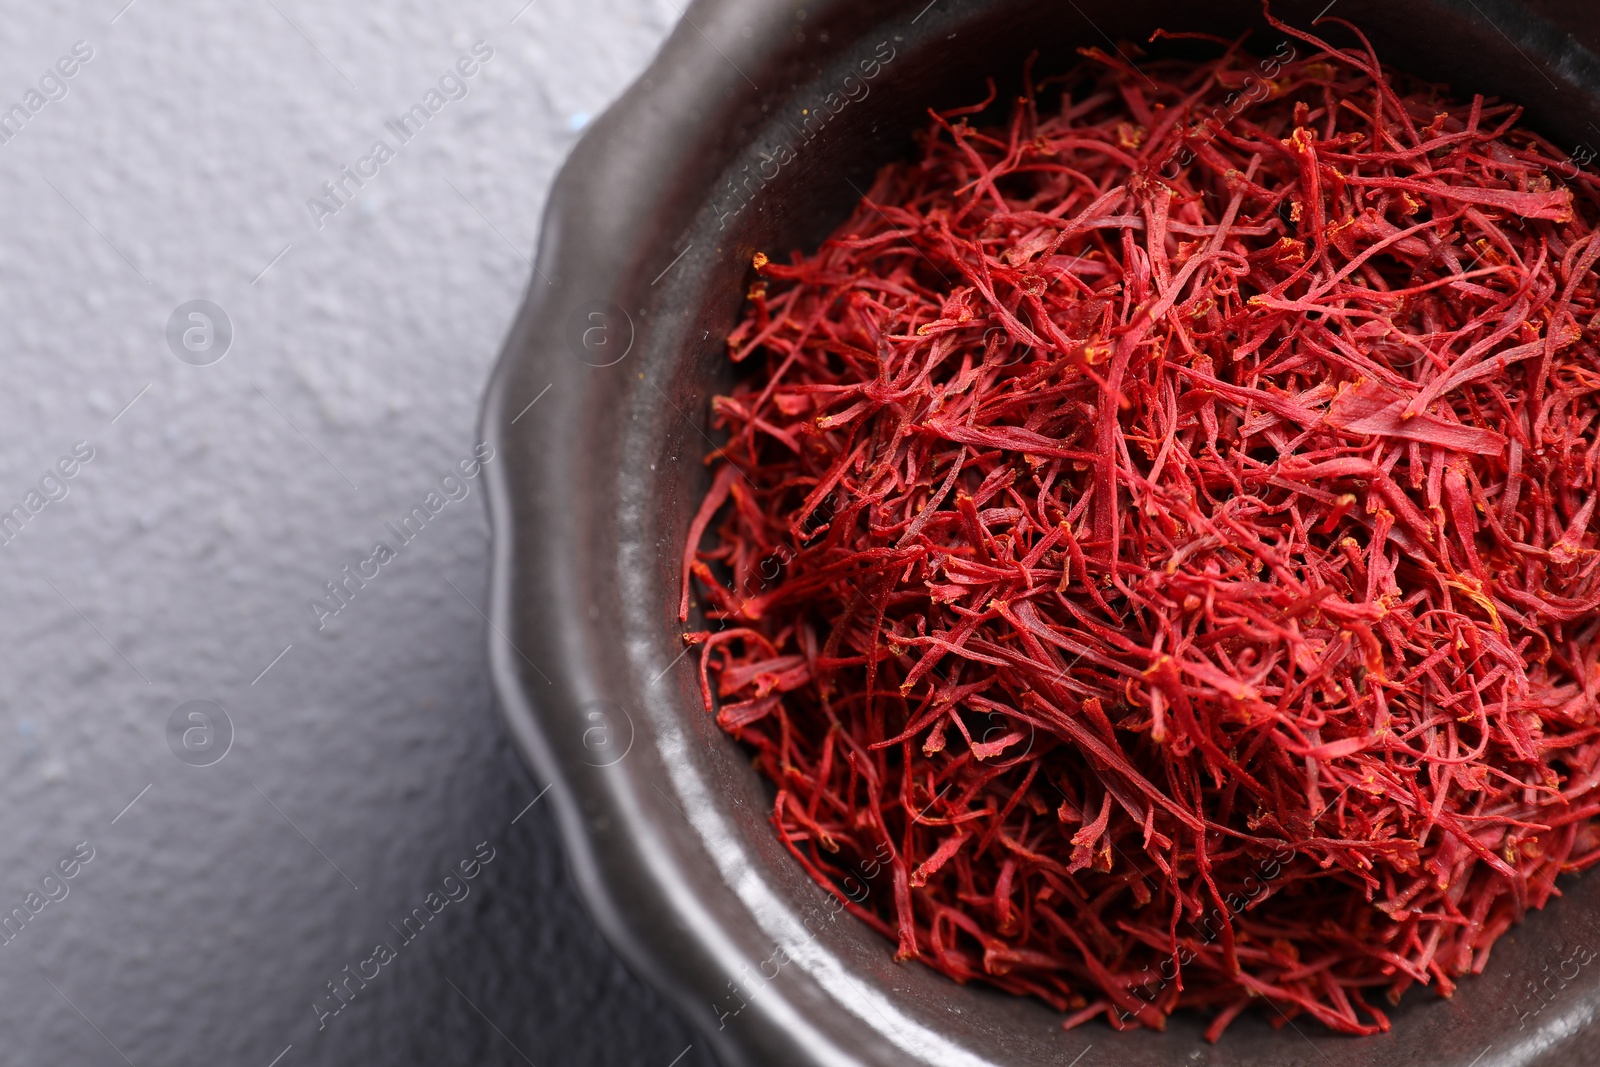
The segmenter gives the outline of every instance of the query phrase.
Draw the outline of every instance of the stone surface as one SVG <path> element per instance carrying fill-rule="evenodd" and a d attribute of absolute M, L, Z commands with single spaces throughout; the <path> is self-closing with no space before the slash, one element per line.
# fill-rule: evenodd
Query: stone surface
<path fill-rule="evenodd" d="M 287 0 L 20 5 L 0 21 L 0 107 L 38 105 L 0 146 L 0 510 L 22 507 L 0 546 L 0 912 L 31 916 L 0 949 L 0 1027 L 9 1063 L 246 1065 L 503 1063 L 670 1064 L 697 1037 L 615 960 L 572 891 L 552 822 L 495 717 L 484 674 L 486 524 L 478 481 L 458 476 L 472 450 L 479 392 L 525 284 L 547 185 L 581 128 L 643 67 L 677 15 L 671 0 L 520 0 L 334 5 Z M 183 315 L 167 340 L 174 309 L 199 298 L 221 307 L 233 336 Z M 348 968 L 377 974 L 336 1015 L 328 985 Z M 40 881 L 80 841 L 93 856 L 67 881 Z M 428 102 L 440 105 L 406 141 L 387 123 Z M 218 714 L 168 725 L 179 706 L 198 699 L 223 708 L 233 737 Z M 430 520 L 408 544 L 389 529 L 418 505 Z M 369 176 L 335 200 L 321 186 L 364 163 Z M 348 582 L 340 611 L 325 587 L 349 568 L 377 576 Z M 453 867 L 493 851 L 472 881 L 443 883 Z M 440 80 L 482 40 L 472 76 Z M 93 458 L 46 476 L 76 445 Z M 406 942 L 402 920 L 440 910 Z M 395 557 L 366 564 L 381 540 Z M 696 1046 L 678 1064 L 711 1062 Z M 369 964 L 380 942 L 396 957 Z"/>

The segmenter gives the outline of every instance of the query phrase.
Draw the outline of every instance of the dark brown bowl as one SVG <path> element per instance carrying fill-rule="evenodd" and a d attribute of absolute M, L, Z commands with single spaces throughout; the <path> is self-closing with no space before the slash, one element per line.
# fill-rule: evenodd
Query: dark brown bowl
<path fill-rule="evenodd" d="M 1364 1039 L 1335 1036 L 1308 1021 L 1274 1030 L 1264 1015 L 1246 1013 L 1215 1047 L 1201 1040 L 1202 1019 L 1180 1014 L 1165 1033 L 1115 1033 L 1098 1022 L 1068 1034 L 1051 1009 L 891 961 L 892 945 L 835 906 L 778 844 L 768 822 L 769 793 L 744 754 L 705 713 L 675 613 L 686 524 L 706 485 L 708 397 L 727 381 L 722 339 L 735 321 L 754 252 L 814 246 L 846 213 L 879 164 L 903 151 L 925 108 L 979 99 L 984 75 L 1016 72 L 1027 51 L 1042 49 L 1041 69 L 1065 67 L 1079 46 L 1145 39 L 1157 26 L 1230 35 L 1260 25 L 1262 51 L 1273 45 L 1254 0 L 1179 4 L 1140 0 L 912 0 L 900 2 L 697 0 L 643 78 L 589 131 L 560 174 L 544 220 L 536 273 L 485 400 L 484 432 L 502 457 L 488 468 L 494 534 L 492 665 L 507 720 L 538 775 L 550 779 L 577 878 L 600 925 L 633 966 L 671 996 L 730 1064 L 1258 1065 L 1262 1067 L 1433 1064 L 1473 1067 L 1600 1062 L 1600 962 L 1600 877 L 1570 879 L 1564 897 L 1502 939 L 1485 974 L 1465 981 L 1451 1000 L 1415 993 L 1395 1012 L 1393 1033 Z M 1334 11 L 1368 30 L 1386 61 L 1466 92 L 1495 94 L 1528 104 L 1528 121 L 1562 145 L 1600 144 L 1600 62 L 1568 35 L 1508 0 L 1338 0 Z M 1327 1 L 1276 5 L 1277 13 L 1304 26 Z"/>

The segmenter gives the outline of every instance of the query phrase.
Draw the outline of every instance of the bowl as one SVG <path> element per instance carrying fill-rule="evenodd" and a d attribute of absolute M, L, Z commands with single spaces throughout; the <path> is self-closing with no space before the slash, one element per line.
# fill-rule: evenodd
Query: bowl
<path fill-rule="evenodd" d="M 769 823 L 770 789 L 700 703 L 696 656 L 686 651 L 676 613 L 686 525 L 707 485 L 708 398 L 730 381 L 722 340 L 737 319 L 754 252 L 814 247 L 849 211 L 878 165 L 905 151 L 927 108 L 981 99 L 984 75 L 1010 76 L 1036 47 L 1044 70 L 1067 65 L 1077 47 L 1146 39 L 1157 26 L 1230 35 L 1258 25 L 1258 51 L 1272 46 L 1256 0 L 1177 5 L 1144 0 L 799 0 L 696 0 L 642 78 L 587 132 L 556 180 L 542 228 L 535 274 L 487 393 L 482 431 L 498 452 L 487 468 L 493 531 L 491 665 L 506 722 L 540 780 L 549 780 L 575 877 L 596 920 L 622 956 L 698 1025 L 722 1061 L 731 1065 L 966 1065 L 1331 1067 L 1422 1063 L 1474 1067 L 1595 1062 L 1584 1050 L 1600 1007 L 1600 877 L 1568 879 L 1563 897 L 1507 934 L 1483 975 L 1463 981 L 1453 999 L 1415 991 L 1394 1012 L 1392 1033 L 1360 1039 L 1334 1035 L 1309 1021 L 1274 1028 L 1263 1013 L 1246 1013 L 1212 1046 L 1199 1017 L 1180 1012 L 1165 1032 L 1116 1033 L 1098 1022 L 1067 1033 L 1052 1009 L 892 960 L 892 945 L 841 909 L 780 846 Z M 1528 122 L 1579 156 L 1600 140 L 1600 62 L 1557 26 L 1506 0 L 1336 0 L 1335 12 L 1367 30 L 1385 61 L 1428 78 L 1525 103 Z M 1274 4 L 1276 14 L 1305 27 L 1329 1 Z"/>

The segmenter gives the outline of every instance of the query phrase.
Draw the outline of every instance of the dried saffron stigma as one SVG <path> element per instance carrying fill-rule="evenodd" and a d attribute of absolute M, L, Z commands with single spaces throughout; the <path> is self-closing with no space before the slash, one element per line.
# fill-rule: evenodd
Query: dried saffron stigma
<path fill-rule="evenodd" d="M 1360 43 L 1346 49 L 1268 18 L 1287 40 L 1266 60 L 1224 40 L 1214 61 L 1131 61 L 1091 49 L 1067 76 L 1029 85 L 1006 119 L 993 100 L 932 116 L 916 158 L 884 167 L 850 217 L 814 255 L 763 257 L 728 351 L 748 372 L 712 409 L 727 438 L 686 546 L 682 615 L 701 605 L 700 674 L 706 704 L 776 786 L 772 823 L 800 864 L 896 946 L 898 958 L 1048 1002 L 1077 1024 L 1160 1028 L 1179 1007 L 1206 1011 L 1212 1040 L 1253 1001 L 1276 1026 L 1307 1015 L 1340 1032 L 1388 1030 L 1384 1009 L 1415 984 L 1448 994 L 1522 915 L 1558 894 L 1557 879 L 1600 858 L 1600 583 L 1595 519 L 1600 391 L 1596 278 L 1600 180 L 1519 123 L 1518 108 L 1478 96 L 1464 103 L 1384 69 L 1354 26 L 1330 30 Z"/>

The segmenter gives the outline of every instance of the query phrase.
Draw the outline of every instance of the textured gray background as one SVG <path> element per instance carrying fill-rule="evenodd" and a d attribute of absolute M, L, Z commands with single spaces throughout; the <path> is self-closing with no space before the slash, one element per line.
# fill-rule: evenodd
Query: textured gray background
<path fill-rule="evenodd" d="M 479 392 L 524 287 L 546 189 L 578 130 L 640 71 L 678 14 L 670 0 L 533 0 L 320 4 L 297 0 L 9 5 L 0 22 L 0 108 L 10 107 L 79 39 L 95 56 L 0 151 L 0 511 L 18 502 L 73 441 L 90 441 L 96 457 L 0 551 L 0 913 L 19 906 L 54 861 L 85 840 L 96 856 L 0 953 L 0 1057 L 9 1063 L 296 1065 L 558 1063 L 669 1065 L 696 1037 L 616 962 L 575 900 L 544 803 L 522 812 L 543 786 L 522 770 L 493 711 L 484 673 L 485 524 L 481 486 L 448 507 L 319 633 L 306 601 L 359 559 L 471 449 Z M 354 165 L 397 118 L 480 38 L 493 60 L 319 231 L 304 203 L 345 164 Z M 484 873 L 319 1033 L 312 1004 L 346 965 L 355 965 L 481 841 L 497 851 Z M 236 728 L 232 750 L 213 767 L 188 767 L 169 752 L 165 724 L 177 705 L 198 698 L 220 703 Z M 211 367 L 180 363 L 164 342 L 168 315 L 193 297 L 216 301 L 234 325 L 232 348 Z M 696 1046 L 678 1064 L 710 1063 Z"/>

